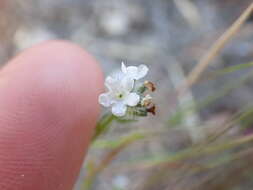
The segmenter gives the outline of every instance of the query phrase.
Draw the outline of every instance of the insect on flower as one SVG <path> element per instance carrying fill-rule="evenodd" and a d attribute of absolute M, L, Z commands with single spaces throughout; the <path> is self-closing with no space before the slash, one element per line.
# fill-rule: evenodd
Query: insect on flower
<path fill-rule="evenodd" d="M 148 94 L 144 94 L 147 88 L 145 87 L 144 83 L 137 88 L 136 83 L 141 79 L 147 75 L 149 68 L 145 65 L 141 65 L 137 67 L 135 66 L 126 66 L 123 62 L 121 66 L 121 71 L 115 76 L 108 76 L 105 81 L 105 85 L 108 91 L 109 92 L 103 93 L 99 96 L 99 103 L 105 107 L 111 107 L 111 111 L 113 115 L 120 117 L 125 116 L 128 112 L 131 107 L 131 112 L 138 116 L 146 116 L 148 112 L 147 104 L 149 106 L 152 102 L 152 97 Z"/>

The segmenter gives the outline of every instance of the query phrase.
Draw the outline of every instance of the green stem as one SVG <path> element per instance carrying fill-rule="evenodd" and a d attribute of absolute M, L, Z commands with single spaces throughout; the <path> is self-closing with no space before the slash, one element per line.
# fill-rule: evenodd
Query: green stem
<path fill-rule="evenodd" d="M 99 136 L 107 131 L 112 123 L 116 118 L 113 114 L 107 113 L 109 114 L 105 114 L 98 122 L 96 126 L 95 133 L 92 139 L 92 141 L 96 140 Z"/>

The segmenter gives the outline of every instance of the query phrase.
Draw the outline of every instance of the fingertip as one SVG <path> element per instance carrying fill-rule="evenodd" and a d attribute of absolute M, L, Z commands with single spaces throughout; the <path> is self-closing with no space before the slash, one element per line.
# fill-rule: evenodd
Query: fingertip
<path fill-rule="evenodd" d="M 8 187 L 8 189 L 23 189 L 30 190 L 35 189 L 40 190 L 45 189 L 49 190 L 54 189 L 66 190 L 71 189 L 81 166 L 89 141 L 99 113 L 98 96 L 101 92 L 103 88 L 103 76 L 100 68 L 96 60 L 80 47 L 71 43 L 63 41 L 50 41 L 33 47 L 25 51 L 9 62 L 0 74 L 1 81 L 0 86 L 0 148 L 1 152 L 0 161 L 0 179 L 1 177 L 0 185 Z M 26 176 L 21 178 L 19 175 Z"/>

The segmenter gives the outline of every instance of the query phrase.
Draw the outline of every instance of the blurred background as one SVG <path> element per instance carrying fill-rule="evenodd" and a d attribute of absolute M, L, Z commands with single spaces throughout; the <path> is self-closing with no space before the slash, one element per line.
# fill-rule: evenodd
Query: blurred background
<path fill-rule="evenodd" d="M 19 52 L 37 43 L 52 39 L 66 39 L 78 44 L 92 54 L 100 63 L 106 75 L 114 69 L 118 69 L 122 60 L 128 65 L 146 64 L 151 69 L 148 78 L 156 84 L 157 90 L 153 96 L 157 105 L 157 115 L 142 119 L 134 123 L 113 123 L 110 131 L 92 145 L 76 186 L 75 190 L 87 189 L 102 190 L 207 190 L 253 190 L 253 151 L 252 147 L 253 117 L 253 68 L 253 25 L 251 16 L 242 28 L 213 61 L 197 83 L 183 95 L 179 97 L 175 95 L 175 90 L 186 78 L 188 74 L 215 41 L 240 15 L 251 2 L 250 0 L 76 0 L 11 0 L 1 0 L 0 5 L 0 64 L 4 63 Z"/>

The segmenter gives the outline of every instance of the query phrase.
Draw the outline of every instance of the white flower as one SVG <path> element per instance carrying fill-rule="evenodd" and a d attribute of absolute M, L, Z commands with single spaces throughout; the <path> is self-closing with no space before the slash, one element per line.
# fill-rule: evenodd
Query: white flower
<path fill-rule="evenodd" d="M 122 73 L 128 77 L 135 80 L 138 80 L 146 76 L 148 72 L 148 70 L 149 70 L 147 66 L 142 64 L 143 65 L 137 66 L 139 67 L 134 66 L 130 66 L 126 67 L 124 63 L 122 61 L 121 67 Z"/>
<path fill-rule="evenodd" d="M 101 94 L 99 97 L 99 103 L 103 105 L 105 107 L 112 107 L 112 113 L 116 116 L 123 116 L 125 115 L 127 110 L 127 106 L 135 106 L 139 103 L 140 99 L 140 96 L 136 93 L 132 92 L 134 85 L 134 81 L 132 78 L 126 77 L 123 78 L 119 80 L 120 79 L 114 78 L 110 76 L 106 78 L 105 85 L 108 88 L 109 92 Z"/>

